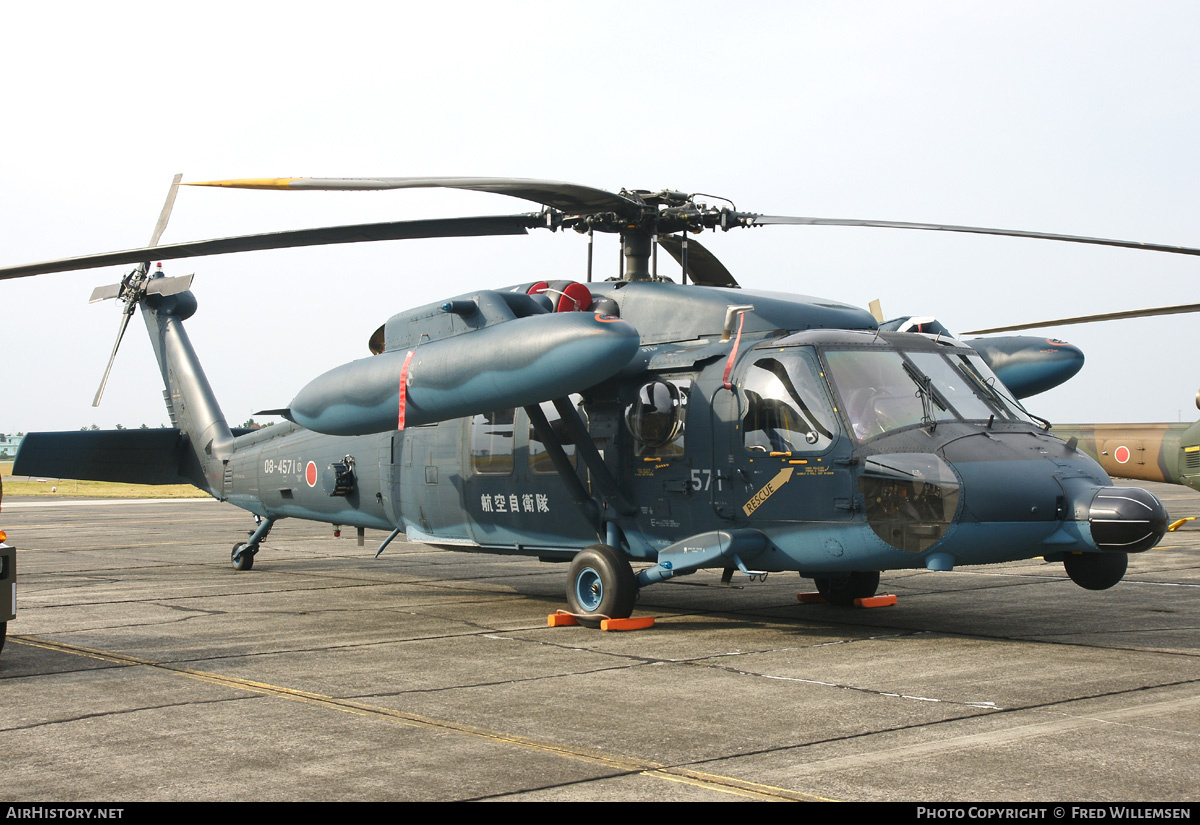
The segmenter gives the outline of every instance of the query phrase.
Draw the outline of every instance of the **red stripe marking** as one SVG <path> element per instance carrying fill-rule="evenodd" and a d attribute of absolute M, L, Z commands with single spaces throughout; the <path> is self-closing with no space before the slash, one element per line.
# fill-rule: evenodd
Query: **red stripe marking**
<path fill-rule="evenodd" d="M 415 351 L 408 351 L 401 372 L 399 382 L 398 423 L 397 430 L 405 430 L 405 425 L 406 404 L 407 396 L 407 379 L 409 367 Z"/>
<path fill-rule="evenodd" d="M 731 372 L 738 350 L 744 322 L 745 312 L 739 312 L 739 321 L 737 334 L 723 373 L 723 385 L 726 390 L 732 390 L 732 385 L 729 380 Z"/>

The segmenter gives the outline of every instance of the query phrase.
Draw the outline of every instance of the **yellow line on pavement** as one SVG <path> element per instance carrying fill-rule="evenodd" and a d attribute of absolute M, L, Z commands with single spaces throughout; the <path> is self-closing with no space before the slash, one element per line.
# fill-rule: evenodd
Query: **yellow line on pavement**
<path fill-rule="evenodd" d="M 407 726 L 449 731 L 501 744 L 506 744 L 570 759 L 604 765 L 619 771 L 637 772 L 645 776 L 682 783 L 726 794 L 763 800 L 784 801 L 834 801 L 813 795 L 684 768 L 673 767 L 641 759 L 571 746 L 565 746 L 404 711 L 180 666 L 127 655 L 18 635 L 9 637 L 10 642 L 67 654 L 82 656 L 125 666 L 149 667 L 209 684 L 310 704 L 360 716 L 383 719 Z"/>

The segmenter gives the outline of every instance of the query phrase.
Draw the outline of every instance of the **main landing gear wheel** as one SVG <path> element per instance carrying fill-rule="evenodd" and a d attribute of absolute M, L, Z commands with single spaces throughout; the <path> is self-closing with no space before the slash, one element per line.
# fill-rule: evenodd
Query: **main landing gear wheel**
<path fill-rule="evenodd" d="M 1063 563 L 1068 575 L 1074 583 L 1086 589 L 1095 591 L 1108 589 L 1121 581 L 1127 570 L 1129 556 L 1125 553 L 1107 552 L 1105 553 L 1070 553 L 1064 556 Z"/>
<path fill-rule="evenodd" d="M 599 627 L 602 618 L 629 618 L 638 592 L 637 583 L 627 558 L 617 550 L 607 545 L 597 544 L 578 552 L 570 564 L 567 587 L 567 600 L 570 611 L 577 616 L 581 624 L 590 627 Z"/>
<path fill-rule="evenodd" d="M 855 599 L 874 596 L 878 588 L 880 577 L 879 571 L 871 572 L 853 572 L 845 576 L 819 577 L 814 579 L 818 591 L 829 604 L 840 606 L 851 606 Z"/>
<path fill-rule="evenodd" d="M 233 546 L 231 553 L 231 562 L 236 570 L 243 571 L 252 569 L 257 549 L 249 550 L 246 542 L 239 542 Z"/>

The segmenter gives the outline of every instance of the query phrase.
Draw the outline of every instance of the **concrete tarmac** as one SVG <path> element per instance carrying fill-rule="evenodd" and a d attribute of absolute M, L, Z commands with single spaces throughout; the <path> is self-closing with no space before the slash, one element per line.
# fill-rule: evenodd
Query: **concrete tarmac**
<path fill-rule="evenodd" d="M 1088 592 L 1068 581 L 1061 565 L 1034 561 L 943 573 L 885 572 L 880 589 L 900 597 L 895 607 L 864 610 L 798 603 L 812 582 L 781 574 L 731 589 L 709 572 L 645 590 L 634 614 L 658 617 L 654 629 L 624 633 L 547 626 L 546 616 L 564 605 L 565 567 L 510 557 L 446 552 L 398 540 L 373 560 L 382 532 L 359 548 L 350 529 L 338 540 L 327 525 L 284 520 L 270 536 L 251 571 L 232 570 L 229 549 L 254 526 L 248 514 L 214 501 L 110 502 L 5 498 L 0 523 L 18 549 L 18 611 L 0 660 L 0 740 L 5 768 L 0 800 L 37 802 L 179 800 L 809 800 L 1187 802 L 1197 799 L 1200 757 L 1200 522 L 1189 524 L 1131 562 L 1126 580 L 1107 592 Z M 1146 484 L 1165 500 L 1172 517 L 1200 516 L 1200 494 L 1178 487 Z"/>

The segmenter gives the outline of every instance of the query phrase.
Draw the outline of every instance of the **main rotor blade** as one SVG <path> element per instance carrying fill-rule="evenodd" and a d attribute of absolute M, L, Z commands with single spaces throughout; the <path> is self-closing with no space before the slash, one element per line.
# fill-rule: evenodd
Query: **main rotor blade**
<path fill-rule="evenodd" d="M 869 227 L 941 231 L 1040 239 L 1146 250 L 1200 256 L 1200 249 L 1188 247 L 1040 232 L 978 227 L 891 221 L 755 215 L 744 218 L 743 222 L 748 226 L 771 225 L 799 225 Z"/>
<path fill-rule="evenodd" d="M 76 257 L 10 267 L 0 268 L 0 280 L 36 275 L 133 263 L 144 263 L 147 259 L 164 260 L 263 250 L 310 246 L 407 239 L 527 234 L 528 229 L 544 225 L 540 214 L 438 219 L 366 224 L 278 232 L 181 243 Z"/>
<path fill-rule="evenodd" d="M 158 242 L 166 227 L 170 217 L 182 177 L 182 173 L 177 173 L 174 177 L 164 204 L 157 222 L 151 239 L 148 246 L 153 247 L 157 246 Z"/>
<path fill-rule="evenodd" d="M 189 183 L 184 185 L 255 189 L 358 191 L 413 188 L 445 188 L 496 193 L 531 201 L 572 214 L 611 211 L 623 212 L 643 206 L 637 200 L 603 190 L 571 183 L 545 180 L 479 177 L 413 178 L 281 178 L 237 179 Z"/>
<path fill-rule="evenodd" d="M 739 285 L 730 272 L 713 253 L 694 239 L 688 238 L 687 273 L 694 283 L 707 286 L 738 287 Z M 658 237 L 658 244 L 673 257 L 678 264 L 683 265 L 683 242 L 681 237 L 676 235 L 662 235 Z"/>
<path fill-rule="evenodd" d="M 996 333 L 1065 325 L 1071 325 L 1143 317 L 1149 317 L 1200 312 L 1200 304 L 1189 304 L 1101 314 L 1006 326 L 964 332 L 963 335 Z"/>

